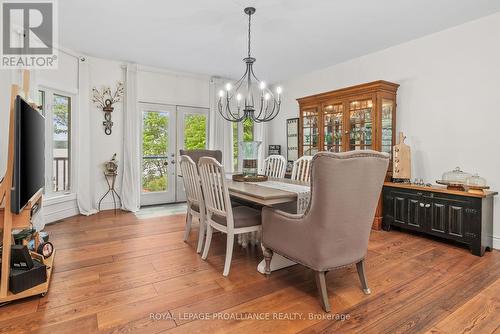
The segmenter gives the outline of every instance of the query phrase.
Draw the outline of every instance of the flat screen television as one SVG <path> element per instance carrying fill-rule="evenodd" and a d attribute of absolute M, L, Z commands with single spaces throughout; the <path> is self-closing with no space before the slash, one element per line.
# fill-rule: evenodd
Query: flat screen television
<path fill-rule="evenodd" d="M 17 95 L 15 102 L 14 150 L 13 181 L 11 193 L 11 212 L 19 214 L 29 201 L 38 191 L 44 187 L 45 165 L 45 118 L 35 109 L 23 99 Z"/>

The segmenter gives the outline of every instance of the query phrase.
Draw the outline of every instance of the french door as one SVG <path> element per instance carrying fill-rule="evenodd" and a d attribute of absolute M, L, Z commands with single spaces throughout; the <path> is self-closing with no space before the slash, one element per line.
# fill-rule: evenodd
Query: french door
<path fill-rule="evenodd" d="M 142 113 L 142 167 L 141 182 L 142 186 L 141 205 L 153 205 L 185 201 L 185 197 L 181 179 L 178 175 L 179 150 L 183 148 L 190 149 L 206 148 L 207 140 L 208 109 L 156 104 L 150 104 L 142 103 L 140 109 Z"/>

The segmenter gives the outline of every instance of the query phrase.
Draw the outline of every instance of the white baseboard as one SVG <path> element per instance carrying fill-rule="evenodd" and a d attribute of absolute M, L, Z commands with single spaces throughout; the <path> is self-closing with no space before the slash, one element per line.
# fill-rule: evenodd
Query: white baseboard
<path fill-rule="evenodd" d="M 56 210 L 51 210 L 45 209 L 44 215 L 45 223 L 48 224 L 63 219 L 78 215 L 79 213 L 78 207 L 74 206 L 75 207 L 70 207 L 62 209 Z"/>
<path fill-rule="evenodd" d="M 47 200 L 44 199 L 43 204 L 43 212 L 45 224 L 47 224 L 63 219 L 74 216 L 79 214 L 78 206 L 76 200 L 76 195 L 72 194 L 68 196 L 62 196 L 54 198 L 47 198 Z"/>
<path fill-rule="evenodd" d="M 497 250 L 500 250 L 500 237 L 493 236 L 493 248 Z"/>

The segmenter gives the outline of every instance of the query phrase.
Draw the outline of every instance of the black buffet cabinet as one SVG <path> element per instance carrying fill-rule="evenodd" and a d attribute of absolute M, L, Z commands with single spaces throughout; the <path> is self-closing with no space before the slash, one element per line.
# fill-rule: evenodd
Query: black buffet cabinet
<path fill-rule="evenodd" d="M 493 236 L 493 197 L 498 193 L 492 192 L 487 192 L 483 194 L 473 194 L 465 192 L 434 187 L 417 186 L 406 184 L 386 182 L 384 185 L 382 198 L 383 202 L 383 221 L 382 226 L 384 230 L 389 231 L 392 225 L 404 229 L 416 231 L 435 236 L 453 240 L 468 246 L 473 255 L 482 256 L 486 250 L 492 250 Z"/>

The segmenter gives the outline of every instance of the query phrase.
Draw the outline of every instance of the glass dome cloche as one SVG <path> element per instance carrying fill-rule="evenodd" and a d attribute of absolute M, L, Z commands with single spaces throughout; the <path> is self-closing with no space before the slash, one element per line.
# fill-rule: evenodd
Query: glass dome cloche
<path fill-rule="evenodd" d="M 468 192 L 472 193 L 476 193 L 480 194 L 484 193 L 484 189 L 489 189 L 486 179 L 480 176 L 476 173 L 475 174 L 467 178 L 465 182 L 466 187 Z"/>
<path fill-rule="evenodd" d="M 469 173 L 465 172 L 460 169 L 460 167 L 456 167 L 454 170 L 443 173 L 441 180 L 435 182 L 439 184 L 446 185 L 448 189 L 464 191 L 467 178 L 473 176 Z"/>
<path fill-rule="evenodd" d="M 486 179 L 480 176 L 476 173 L 475 174 L 471 176 L 466 179 L 466 185 L 468 186 L 483 187 L 487 186 L 487 182 Z"/>
<path fill-rule="evenodd" d="M 466 179 L 473 175 L 469 173 L 465 172 L 460 169 L 460 167 L 456 167 L 454 170 L 446 172 L 442 175 L 442 181 L 445 181 L 450 183 L 465 184 Z"/>

